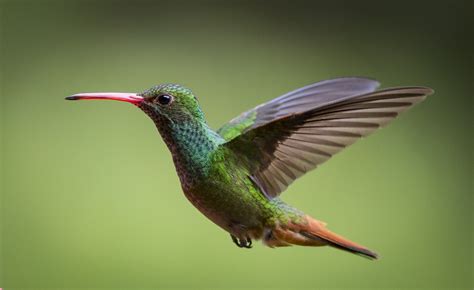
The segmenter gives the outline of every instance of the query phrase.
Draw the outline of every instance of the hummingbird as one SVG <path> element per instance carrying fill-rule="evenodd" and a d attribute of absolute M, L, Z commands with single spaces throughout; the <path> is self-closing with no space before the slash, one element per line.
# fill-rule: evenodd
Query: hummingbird
<path fill-rule="evenodd" d="M 346 77 L 322 81 L 294 90 L 245 112 L 228 122 L 216 131 L 210 128 L 201 109 L 196 96 L 190 89 L 178 84 L 167 83 L 154 86 L 140 93 L 83 93 L 67 96 L 66 100 L 112 100 L 132 103 L 151 118 L 170 152 L 185 196 L 202 214 L 231 235 L 232 242 L 241 248 L 252 248 L 252 240 L 262 240 L 263 244 L 271 248 L 295 245 L 306 246 L 329 246 L 371 259 L 377 259 L 378 255 L 373 251 L 329 230 L 325 223 L 310 216 L 283 201 L 279 196 L 294 181 L 310 170 L 314 169 L 347 146 L 387 124 L 401 113 L 423 100 L 434 91 L 430 88 L 418 86 L 389 88 L 377 91 L 380 83 L 373 79 L 358 77 Z"/>

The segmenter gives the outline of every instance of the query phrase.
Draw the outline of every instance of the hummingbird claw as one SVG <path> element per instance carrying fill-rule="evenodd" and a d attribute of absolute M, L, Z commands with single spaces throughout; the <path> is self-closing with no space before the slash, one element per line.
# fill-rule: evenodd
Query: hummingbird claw
<path fill-rule="evenodd" d="M 246 240 L 247 244 L 246 248 L 252 248 L 252 241 L 248 236 Z"/>
<path fill-rule="evenodd" d="M 240 239 L 231 234 L 232 241 L 240 248 L 252 248 L 252 240 L 248 237 L 245 238 L 247 239 Z"/>

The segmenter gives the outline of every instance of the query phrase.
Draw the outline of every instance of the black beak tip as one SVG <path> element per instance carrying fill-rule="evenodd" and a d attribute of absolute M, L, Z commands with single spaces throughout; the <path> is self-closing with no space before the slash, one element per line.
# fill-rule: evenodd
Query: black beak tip
<path fill-rule="evenodd" d="M 64 98 L 66 99 L 64 100 L 78 100 L 78 97 L 74 96 L 69 96 Z"/>

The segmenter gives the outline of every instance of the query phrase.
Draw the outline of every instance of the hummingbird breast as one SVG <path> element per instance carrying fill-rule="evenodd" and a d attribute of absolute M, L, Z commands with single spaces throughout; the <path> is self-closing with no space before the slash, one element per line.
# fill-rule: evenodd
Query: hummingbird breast
<path fill-rule="evenodd" d="M 208 127 L 205 123 L 194 120 L 172 123 L 157 119 L 155 123 L 159 131 L 172 154 L 173 160 L 184 192 L 189 201 L 203 214 L 220 227 L 237 237 L 249 237 L 260 240 L 266 228 L 271 228 L 278 222 L 291 216 L 299 215 L 290 207 L 277 198 L 271 200 L 267 199 L 258 186 L 250 179 L 250 175 L 236 155 L 224 146 L 219 146 L 225 142 L 220 136 Z"/>
<path fill-rule="evenodd" d="M 238 237 L 248 236 L 254 239 L 260 239 L 263 235 L 266 228 L 272 228 L 281 218 L 288 218 L 289 214 L 294 214 L 293 210 L 288 212 L 288 206 L 277 198 L 271 200 L 267 199 L 258 187 L 253 183 L 248 174 L 230 152 L 225 152 L 219 148 L 209 156 L 208 165 L 198 173 L 196 169 L 191 171 L 186 167 L 176 163 L 177 172 L 180 177 L 183 190 L 189 201 L 203 214 L 216 224 L 228 232 Z"/>

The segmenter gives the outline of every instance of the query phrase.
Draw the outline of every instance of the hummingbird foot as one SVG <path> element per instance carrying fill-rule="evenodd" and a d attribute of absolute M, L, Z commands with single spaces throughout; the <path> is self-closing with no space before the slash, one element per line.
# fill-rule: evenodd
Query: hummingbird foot
<path fill-rule="evenodd" d="M 252 248 L 252 240 L 248 237 L 247 237 L 244 239 L 240 239 L 235 236 L 231 234 L 232 241 L 240 248 Z"/>

